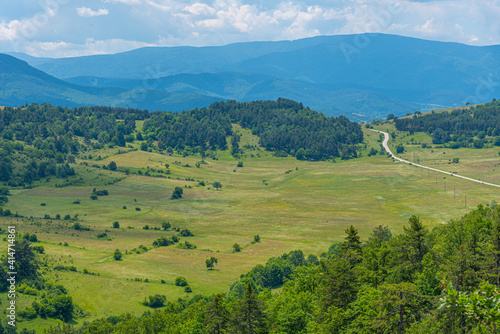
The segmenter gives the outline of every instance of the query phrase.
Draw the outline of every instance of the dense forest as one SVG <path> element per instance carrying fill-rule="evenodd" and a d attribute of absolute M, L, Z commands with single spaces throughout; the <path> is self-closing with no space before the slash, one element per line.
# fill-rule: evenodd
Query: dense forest
<path fill-rule="evenodd" d="M 239 146 L 240 135 L 233 131 L 232 124 L 237 123 L 246 128 L 250 128 L 260 139 L 260 143 L 264 148 L 281 156 L 293 155 L 302 160 L 307 159 L 319 160 L 340 157 L 346 159 L 357 156 L 357 144 L 362 142 L 363 136 L 360 126 L 344 117 L 334 118 L 325 116 L 291 100 L 279 99 L 275 101 L 260 101 L 240 103 L 233 101 L 215 103 L 207 108 L 190 110 L 181 113 L 161 112 L 150 113 L 146 110 L 100 107 L 63 108 L 46 104 L 34 104 L 16 108 L 8 107 L 0 109 L 0 181 L 10 186 L 29 186 L 35 181 L 50 177 L 65 178 L 76 173 L 70 164 L 89 150 L 115 146 L 126 147 L 128 143 L 139 141 L 143 150 L 167 151 L 188 154 L 206 154 L 207 150 L 224 150 L 229 149 L 236 158 L 243 150 Z M 143 131 L 136 131 L 136 121 L 145 120 Z"/>
<path fill-rule="evenodd" d="M 445 112 L 441 113 L 432 112 L 429 114 L 421 115 L 415 114 L 414 116 L 402 118 L 395 118 L 395 123 L 396 129 L 400 131 L 421 132 L 425 132 L 432 136 L 434 144 L 448 144 L 450 148 L 469 147 L 482 148 L 489 141 L 500 147 L 500 102 L 494 100 L 493 102 L 468 108 L 454 110 L 450 113 Z"/>
<path fill-rule="evenodd" d="M 99 149 L 108 144 L 123 146 L 128 142 L 134 141 L 135 121 L 149 117 L 149 112 L 133 109 L 98 107 L 81 107 L 72 109 L 53 106 L 48 104 L 33 104 L 19 108 L 6 107 L 0 110 L 0 149 L 0 181 L 10 186 L 26 186 L 37 180 L 53 176 L 59 178 L 64 178 L 75 174 L 74 169 L 68 164 L 75 163 L 75 157 L 90 148 Z"/>
<path fill-rule="evenodd" d="M 232 133 L 231 123 L 236 123 L 245 128 L 251 129 L 253 134 L 259 137 L 261 146 L 278 154 L 292 155 L 302 160 L 307 159 L 319 160 L 340 157 L 346 159 L 358 156 L 356 144 L 363 142 L 363 134 L 358 123 L 351 122 L 343 116 L 337 118 L 327 117 L 296 102 L 280 98 L 276 101 L 264 101 L 242 102 L 230 101 L 213 103 L 208 108 L 196 109 L 179 113 L 155 113 L 145 122 L 143 132 L 148 136 L 159 140 L 162 149 L 169 145 L 175 148 L 184 146 L 197 147 L 201 150 L 212 149 L 227 149 L 225 137 L 231 135 L 231 147 L 233 155 L 237 155 L 239 148 L 239 136 Z"/>
<path fill-rule="evenodd" d="M 267 264 L 257 266 L 233 284 L 227 294 L 219 294 L 169 301 L 162 295 L 148 296 L 152 309 L 139 317 L 128 314 L 95 320 L 78 329 L 78 333 L 188 333 L 414 333 L 496 333 L 500 322 L 500 207 L 493 202 L 490 207 L 481 205 L 464 216 L 429 230 L 417 216 L 411 216 L 402 234 L 393 237 L 389 227 L 378 225 L 367 240 L 361 240 L 355 227 L 346 228 L 345 242 L 333 244 L 328 251 L 317 257 L 312 255 L 305 258 L 301 251 L 295 251 L 269 260 Z M 37 273 L 39 254 L 36 258 L 30 253 L 28 241 L 24 240 L 19 248 L 25 249 L 24 254 L 31 254 L 23 263 L 29 269 L 30 277 L 24 277 L 25 284 L 31 288 L 51 291 L 55 288 L 43 282 Z M 59 313 L 51 303 L 60 303 L 68 298 L 62 291 L 46 300 L 48 310 L 67 322 L 74 314 Z M 65 324 L 51 328 L 43 333 L 77 333 L 71 325 Z M 27 312 L 40 312 L 41 306 L 37 301 Z M 273 292 L 269 288 L 282 287 L 281 292 Z"/>

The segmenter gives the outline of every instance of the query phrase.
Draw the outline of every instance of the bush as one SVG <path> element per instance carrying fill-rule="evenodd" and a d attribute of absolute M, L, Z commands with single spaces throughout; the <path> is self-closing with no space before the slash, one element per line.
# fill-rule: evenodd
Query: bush
<path fill-rule="evenodd" d="M 119 250 L 120 249 L 115 249 L 113 256 L 113 257 L 115 261 L 119 261 L 121 260 L 123 255 L 122 254 Z"/>
<path fill-rule="evenodd" d="M 196 249 L 197 247 L 193 244 L 187 241 L 183 242 L 185 243 L 179 243 L 177 247 L 183 249 Z"/>
<path fill-rule="evenodd" d="M 108 168 L 113 171 L 115 171 L 117 168 L 117 166 L 115 162 L 113 161 L 112 161 L 108 164 Z"/>
<path fill-rule="evenodd" d="M 183 189 L 180 187 L 175 187 L 175 188 L 172 194 L 171 199 L 173 200 L 182 198 L 183 193 Z"/>
<path fill-rule="evenodd" d="M 191 231 L 187 229 L 184 229 L 180 231 L 180 235 L 184 237 L 194 236 Z"/>
<path fill-rule="evenodd" d="M 241 246 L 237 243 L 236 242 L 233 246 L 234 253 L 235 252 L 240 252 L 241 250 Z"/>
<path fill-rule="evenodd" d="M 146 299 L 144 300 L 143 305 L 148 306 L 152 308 L 156 308 L 164 306 L 166 301 L 166 296 L 164 295 L 155 294 L 157 295 L 150 296 Z"/>
<path fill-rule="evenodd" d="M 119 228 L 120 226 L 120 225 L 118 221 L 114 221 L 116 222 L 113 222 L 112 227 L 115 228 Z"/>
<path fill-rule="evenodd" d="M 183 287 L 188 285 L 187 280 L 183 277 L 177 277 L 175 280 L 175 285 L 178 286 L 179 286 Z"/>
<path fill-rule="evenodd" d="M 190 286 L 186 286 L 184 289 L 184 292 L 189 293 L 193 292 L 192 291 L 192 288 L 191 290 Z"/>
<path fill-rule="evenodd" d="M 237 167 L 243 167 L 243 161 L 242 163 L 241 161 L 237 163 Z"/>
<path fill-rule="evenodd" d="M 17 315 L 21 318 L 23 319 L 30 320 L 34 319 L 37 317 L 37 313 L 35 309 L 32 307 L 27 307 L 23 310 L 19 310 Z"/>
<path fill-rule="evenodd" d="M 107 239 L 108 238 L 107 234 L 103 232 L 104 233 L 100 233 L 96 235 L 96 238 L 101 239 L 105 239 L 105 238 Z"/>
<path fill-rule="evenodd" d="M 99 197 L 95 194 L 93 194 L 89 197 L 93 200 L 97 200 L 98 198 Z"/>
<path fill-rule="evenodd" d="M 40 245 L 36 245 L 31 247 L 33 251 L 38 252 L 40 254 L 44 254 L 44 247 Z"/>

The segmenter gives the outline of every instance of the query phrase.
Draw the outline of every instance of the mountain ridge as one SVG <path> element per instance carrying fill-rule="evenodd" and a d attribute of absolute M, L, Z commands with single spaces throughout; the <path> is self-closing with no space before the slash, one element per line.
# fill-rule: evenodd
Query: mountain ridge
<path fill-rule="evenodd" d="M 205 106 L 214 101 L 233 99 L 244 101 L 274 99 L 281 97 L 299 101 L 328 115 L 344 114 L 354 120 L 367 121 L 393 113 L 400 116 L 418 109 L 422 111 L 488 101 L 495 97 L 495 87 L 481 87 L 489 80 L 495 84 L 500 78 L 500 46 L 496 45 L 479 47 L 456 43 L 432 41 L 395 35 L 375 34 L 320 36 L 291 41 L 243 42 L 220 46 L 198 47 L 147 47 L 116 54 L 54 59 L 17 55 L 25 59 L 35 68 L 68 83 L 70 89 L 106 97 L 102 103 L 122 103 L 126 106 L 159 110 L 179 110 Z M 90 89 L 108 89 L 105 93 L 95 92 Z M 142 97 L 134 97 L 139 91 Z M 363 45 L 355 42 L 362 39 Z M 96 100 L 92 97 L 87 103 Z"/>

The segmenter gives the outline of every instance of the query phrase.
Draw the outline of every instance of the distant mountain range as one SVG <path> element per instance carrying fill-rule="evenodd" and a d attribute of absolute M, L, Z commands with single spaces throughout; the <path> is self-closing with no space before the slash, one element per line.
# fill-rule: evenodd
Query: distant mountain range
<path fill-rule="evenodd" d="M 328 115 L 344 114 L 352 120 L 367 121 L 393 113 L 399 116 L 417 110 L 422 111 L 471 103 L 486 102 L 499 95 L 497 91 L 500 84 L 500 46 L 477 47 L 454 43 L 447 43 L 383 34 L 365 34 L 361 35 L 323 36 L 291 41 L 239 43 L 215 47 L 170 47 L 144 48 L 117 54 L 57 59 L 32 57 L 24 54 L 9 54 L 19 59 L 0 54 L 0 105 L 15 105 L 34 102 L 48 102 L 63 105 L 103 105 L 126 106 L 155 110 L 180 110 L 206 106 L 213 101 L 232 99 L 243 101 L 285 98 L 296 100 Z"/>

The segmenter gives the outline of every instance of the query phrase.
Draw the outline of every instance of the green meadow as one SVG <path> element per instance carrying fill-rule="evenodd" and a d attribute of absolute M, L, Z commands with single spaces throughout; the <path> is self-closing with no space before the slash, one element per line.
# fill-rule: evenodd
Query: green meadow
<path fill-rule="evenodd" d="M 269 258 L 297 249 L 307 254 L 321 255 L 332 243 L 343 240 L 345 229 L 352 224 L 358 229 L 362 238 L 366 238 L 378 224 L 388 225 L 394 233 L 400 233 L 412 214 L 418 215 L 427 226 L 431 227 L 462 215 L 476 205 L 498 199 L 498 189 L 451 177 L 395 162 L 386 155 L 366 156 L 371 147 L 379 149 L 378 134 L 365 129 L 365 145 L 360 158 L 344 161 L 299 161 L 292 157 L 278 158 L 258 147 L 258 139 L 239 127 L 242 136 L 240 147 L 255 146 L 237 160 L 226 151 L 217 153 L 216 159 L 195 156 L 167 155 L 137 150 L 119 154 L 116 148 L 92 153 L 93 157 L 101 154 L 101 160 L 78 160 L 74 167 L 78 175 L 65 180 L 44 180 L 36 183 L 37 187 L 30 189 L 14 189 L 6 207 L 24 218 L 0 218 L 1 228 L 14 224 L 19 232 L 36 233 L 45 250 L 43 270 L 50 279 L 64 285 L 76 304 L 82 308 L 84 315 L 75 320 L 77 324 L 97 318 L 129 312 L 139 314 L 149 309 L 140 303 L 146 296 L 163 293 L 170 300 L 190 295 L 173 283 L 177 276 L 185 277 L 196 295 L 228 291 L 232 283 L 254 266 L 265 263 Z M 426 134 L 417 133 L 413 137 L 399 132 L 391 145 L 403 143 L 409 152 L 400 156 L 409 160 L 418 159 L 423 164 L 499 184 L 498 148 L 466 149 L 421 148 L 421 143 L 432 141 Z M 189 229 L 195 236 L 180 237 L 181 242 L 188 241 L 198 248 L 190 250 L 181 249 L 175 246 L 152 248 L 154 239 L 180 234 L 175 229 Z M 19 323 L 20 327 L 42 329 L 56 321 L 37 318 L 33 321 Z M 37 298 L 20 294 L 19 301 L 21 307 L 28 306 Z M 170 200 L 174 187 L 183 187 L 183 199 Z M 219 260 L 214 270 L 207 270 L 205 260 L 213 256 Z M 94 188 L 110 193 L 93 201 L 90 197 Z M 57 271 L 52 269 L 54 265 L 75 266 L 77 271 Z M 117 171 L 93 167 L 107 165 L 112 161 L 118 165 Z M 123 253 L 122 261 L 115 261 L 112 254 L 116 248 Z M 161 230 L 161 222 L 170 222 L 172 228 L 166 231 Z M 232 247 L 235 242 L 242 246 L 242 252 L 234 253 Z M 135 250 L 142 244 L 150 250 L 139 254 Z M 74 230 L 75 221 L 89 230 Z M 211 184 L 217 180 L 223 184 L 218 191 Z M 255 235 L 260 235 L 261 243 L 251 243 Z M 0 247 L 7 252 L 7 242 L 3 240 Z M 379 129 L 395 131 L 388 124 Z M 114 221 L 119 222 L 120 228 L 111 228 Z M 450 163 L 453 157 L 459 157 L 459 163 Z M 99 233 L 106 233 L 107 238 L 97 238 Z M 238 162 L 243 162 L 243 167 L 237 167 Z"/>

